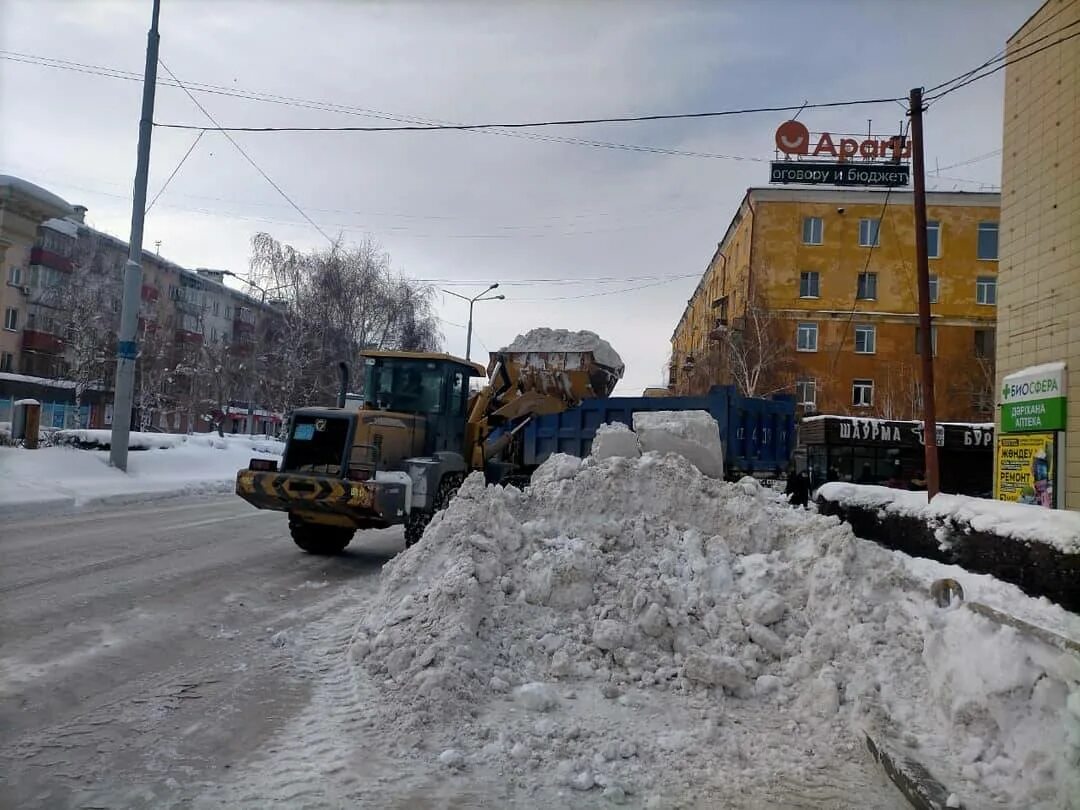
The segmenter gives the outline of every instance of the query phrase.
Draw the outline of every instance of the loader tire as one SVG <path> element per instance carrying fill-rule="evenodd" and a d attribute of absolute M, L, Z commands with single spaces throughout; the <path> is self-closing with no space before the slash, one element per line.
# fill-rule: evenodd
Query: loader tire
<path fill-rule="evenodd" d="M 413 546 L 420 540 L 426 527 L 430 521 L 434 513 L 427 511 L 415 509 L 408 514 L 404 526 L 404 536 L 406 548 Z"/>
<path fill-rule="evenodd" d="M 413 509 L 405 521 L 404 531 L 406 549 L 419 541 L 435 513 L 446 508 L 458 491 L 464 479 L 464 475 L 460 473 L 445 475 L 440 481 L 434 501 L 434 510 L 430 511 Z"/>
<path fill-rule="evenodd" d="M 298 518 L 290 517 L 289 522 L 290 533 L 297 546 L 306 552 L 317 555 L 333 555 L 340 554 L 349 544 L 354 536 L 355 530 L 343 527 L 318 525 L 304 521 Z"/>

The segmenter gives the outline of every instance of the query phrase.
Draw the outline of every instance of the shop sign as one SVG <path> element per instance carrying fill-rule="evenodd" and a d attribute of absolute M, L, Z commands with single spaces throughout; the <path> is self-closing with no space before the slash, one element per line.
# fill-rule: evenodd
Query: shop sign
<path fill-rule="evenodd" d="M 807 127 L 799 121 L 789 120 L 779 126 L 775 135 L 776 149 L 789 158 L 771 162 L 770 182 L 821 185 L 876 187 L 908 186 L 910 179 L 909 166 L 900 161 L 911 156 L 911 139 L 897 136 L 884 139 L 872 137 L 858 138 L 835 136 L 828 132 L 811 134 Z"/>
<path fill-rule="evenodd" d="M 908 185 L 910 178 L 909 167 L 905 165 L 861 163 L 862 164 L 810 162 L 776 161 L 771 163 L 770 183 L 794 183 L 818 185 L 895 187 Z"/>
<path fill-rule="evenodd" d="M 995 464 L 995 499 L 1039 505 L 1046 507 L 1054 507 L 1054 491 L 1056 444 L 1055 434 L 1051 432 L 999 436 Z"/>
<path fill-rule="evenodd" d="M 902 441 L 900 426 L 877 420 L 852 418 L 839 421 L 838 427 L 840 440 L 867 441 L 893 442 L 898 443 Z"/>
<path fill-rule="evenodd" d="M 1060 362 L 1027 368 L 1004 377 L 1001 392 L 1001 427 L 1003 433 L 1013 433 L 1033 431 L 1064 430 L 1066 417 L 1066 393 L 1065 364 Z"/>

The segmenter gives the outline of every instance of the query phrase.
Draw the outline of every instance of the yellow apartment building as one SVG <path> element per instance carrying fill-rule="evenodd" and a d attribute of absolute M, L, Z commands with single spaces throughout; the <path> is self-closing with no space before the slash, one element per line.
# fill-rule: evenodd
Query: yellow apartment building
<path fill-rule="evenodd" d="M 1033 366 L 1064 363 L 1064 452 L 1059 452 L 1058 486 L 1064 494 L 1063 507 L 1080 511 L 1080 166 L 1074 156 L 1080 124 L 1080 38 L 1065 39 L 1080 22 L 1080 4 L 1066 0 L 1049 0 L 1008 40 L 1004 106 L 1000 285 L 997 333 L 997 392 L 1001 393 L 1005 377 Z"/>
<path fill-rule="evenodd" d="M 676 393 L 698 393 L 713 384 L 733 382 L 749 395 L 789 392 L 810 412 L 906 419 L 917 417 L 921 395 L 912 193 L 903 191 L 771 187 L 748 189 L 673 333 L 669 386 Z M 993 407 L 1000 195 L 993 193 L 928 192 L 928 227 L 937 414 L 942 421 L 990 421 Z M 737 367 L 757 366 L 758 375 L 740 374 Z"/>

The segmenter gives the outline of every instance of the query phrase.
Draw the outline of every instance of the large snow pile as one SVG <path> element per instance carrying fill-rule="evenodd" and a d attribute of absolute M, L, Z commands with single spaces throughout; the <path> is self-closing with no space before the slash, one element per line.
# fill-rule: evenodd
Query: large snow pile
<path fill-rule="evenodd" d="M 862 749 L 862 729 L 898 734 L 970 806 L 1074 807 L 1080 798 L 1080 670 L 1062 653 L 1031 653 L 1030 642 L 962 608 L 942 610 L 916 589 L 901 557 L 859 540 L 835 519 L 788 508 L 779 495 L 746 478 L 734 485 L 709 478 L 678 456 L 647 452 L 639 457 L 626 443 L 610 454 L 606 438 L 598 444 L 606 458 L 553 455 L 535 474 L 528 489 L 486 487 L 480 474 L 470 475 L 449 508 L 435 517 L 421 541 L 385 567 L 379 592 L 353 637 L 350 652 L 357 677 L 379 689 L 367 722 L 402 748 L 396 755 L 428 760 L 435 769 L 496 769 L 522 790 L 561 789 L 563 806 L 597 793 L 638 806 L 669 806 L 669 796 L 694 796 L 701 806 L 723 806 L 725 796 L 760 795 L 786 780 L 840 780 Z M 992 645 L 994 673 L 972 672 Z M 966 641 L 976 630 L 982 640 L 973 647 Z"/>
<path fill-rule="evenodd" d="M 252 455 L 282 453 L 283 443 L 263 437 L 231 436 L 223 439 L 215 435 L 180 436 L 183 441 L 168 449 L 151 449 L 129 454 L 127 474 L 109 466 L 109 452 L 100 450 L 80 450 L 67 447 L 51 447 L 32 450 L 0 447 L 0 513 L 53 505 L 77 506 L 101 499 L 145 500 L 164 495 L 205 492 L 224 492 L 232 488 L 238 470 L 247 466 Z"/>
<path fill-rule="evenodd" d="M 536 328 L 523 335 L 518 335 L 512 343 L 502 348 L 500 351 L 514 353 L 541 352 L 592 352 L 596 361 L 601 364 L 616 371 L 621 375 L 624 365 L 622 359 L 609 343 L 593 332 L 585 330 L 575 332 L 563 329 Z"/>
<path fill-rule="evenodd" d="M 911 492 L 884 487 L 833 482 L 822 485 L 817 493 L 818 497 L 848 505 L 890 511 L 935 522 L 954 521 L 977 531 L 984 531 L 1026 542 L 1033 541 L 1053 546 L 1065 553 L 1080 554 L 1080 513 L 1074 511 L 1047 509 L 1040 506 L 941 493 L 928 502 L 926 492 Z"/>

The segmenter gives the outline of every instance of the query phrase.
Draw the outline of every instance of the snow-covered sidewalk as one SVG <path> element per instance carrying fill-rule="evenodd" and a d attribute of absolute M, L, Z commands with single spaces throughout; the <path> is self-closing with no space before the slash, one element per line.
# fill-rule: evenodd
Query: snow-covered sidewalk
<path fill-rule="evenodd" d="M 222 438 L 212 434 L 177 436 L 166 434 L 151 434 L 169 448 L 134 451 L 129 454 L 129 468 L 126 474 L 108 465 L 108 452 L 60 447 L 34 449 L 0 448 L 0 514 L 12 516 L 55 508 L 80 507 L 96 502 L 137 502 L 175 495 L 231 491 L 237 470 L 247 466 L 251 457 L 266 454 L 281 454 L 282 442 L 263 437 L 229 436 Z"/>

